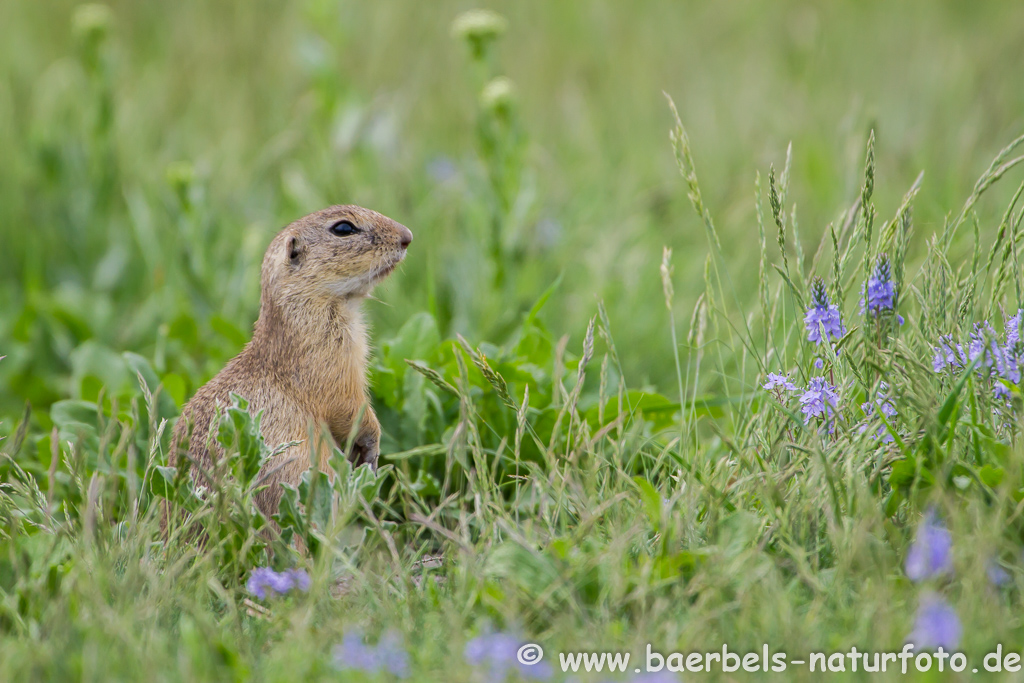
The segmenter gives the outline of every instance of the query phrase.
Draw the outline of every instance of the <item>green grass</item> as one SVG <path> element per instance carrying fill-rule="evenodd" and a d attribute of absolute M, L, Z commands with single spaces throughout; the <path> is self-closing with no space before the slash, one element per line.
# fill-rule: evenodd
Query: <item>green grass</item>
<path fill-rule="evenodd" d="M 930 593 L 956 609 L 971 667 L 996 646 L 1024 649 L 1021 391 L 974 369 L 935 373 L 930 359 L 941 334 L 965 343 L 974 323 L 988 320 L 997 330 L 1022 304 L 1019 146 L 1000 151 L 1024 130 L 1024 86 L 1017 76 L 1024 7 L 1009 3 L 839 3 L 818 9 L 796 3 L 523 3 L 501 8 L 507 30 L 475 51 L 452 26 L 464 3 L 111 3 L 108 8 L 15 0 L 0 6 L 0 364 L 0 677 L 12 680 L 358 680 L 362 674 L 334 669 L 331 652 L 348 633 L 374 642 L 394 631 L 410 654 L 413 680 L 487 680 L 463 655 L 467 641 L 492 629 L 542 643 L 550 663 L 567 651 L 707 651 L 828 651 L 899 651 Z M 417 236 L 405 264 L 365 307 L 374 323 L 373 400 L 384 429 L 381 473 L 309 478 L 277 518 L 283 537 L 252 507 L 252 470 L 265 455 L 243 410 L 233 412 L 222 433 L 231 455 L 206 505 L 166 460 L 169 433 L 182 403 L 247 341 L 258 303 L 258 263 L 274 231 L 300 215 L 339 201 L 372 206 L 409 226 Z M 832 432 L 804 422 L 797 399 L 761 390 L 767 372 L 788 372 L 798 386 L 822 375 L 840 391 L 840 418 Z M 904 564 L 916 530 L 930 507 L 951 531 L 953 571 L 921 582 L 910 581 Z M 834 353 L 807 343 L 802 319 L 817 275 L 840 306 L 848 332 Z M 904 326 L 859 313 L 861 286 L 883 252 L 892 263 Z M 244 588 L 253 567 L 303 566 L 313 578 L 309 593 L 259 601 Z M 159 534 L 163 498 L 189 511 L 211 538 L 199 548 L 186 527 Z M 858 429 L 883 380 L 898 416 Z M 805 668 L 790 669 L 777 680 L 819 680 Z M 685 677 L 731 680 L 762 674 L 718 672 Z M 1000 587 L 988 580 L 994 562 L 1010 576 Z M 287 548 L 296 535 L 310 553 Z"/>

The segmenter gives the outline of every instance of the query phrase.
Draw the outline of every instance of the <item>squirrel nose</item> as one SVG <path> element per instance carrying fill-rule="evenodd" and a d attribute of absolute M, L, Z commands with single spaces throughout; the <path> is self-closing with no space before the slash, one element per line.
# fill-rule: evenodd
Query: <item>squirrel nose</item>
<path fill-rule="evenodd" d="M 413 240 L 413 235 L 411 231 L 404 226 L 399 226 L 400 245 L 403 249 L 407 248 Z"/>

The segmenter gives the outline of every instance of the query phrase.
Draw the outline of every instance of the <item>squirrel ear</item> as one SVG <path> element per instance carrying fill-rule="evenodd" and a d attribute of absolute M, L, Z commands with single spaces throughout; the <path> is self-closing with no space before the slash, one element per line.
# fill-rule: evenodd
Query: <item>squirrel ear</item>
<path fill-rule="evenodd" d="M 295 236 L 289 238 L 287 243 L 289 254 L 289 259 L 293 265 L 297 265 L 301 262 L 305 249 L 301 240 Z"/>

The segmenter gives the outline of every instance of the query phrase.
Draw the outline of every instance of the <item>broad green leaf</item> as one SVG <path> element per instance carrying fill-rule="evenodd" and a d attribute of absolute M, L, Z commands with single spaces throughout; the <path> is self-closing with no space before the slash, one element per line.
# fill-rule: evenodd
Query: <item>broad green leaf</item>
<path fill-rule="evenodd" d="M 979 470 L 978 474 L 981 480 L 988 486 L 993 489 L 998 487 L 1001 483 L 1005 475 L 1005 470 L 1001 467 L 997 467 L 989 464 L 984 466 Z"/>
<path fill-rule="evenodd" d="M 662 524 L 663 506 L 661 496 L 651 483 L 644 478 L 638 475 L 633 477 L 633 481 L 637 485 L 642 505 L 655 530 L 660 531 Z"/>

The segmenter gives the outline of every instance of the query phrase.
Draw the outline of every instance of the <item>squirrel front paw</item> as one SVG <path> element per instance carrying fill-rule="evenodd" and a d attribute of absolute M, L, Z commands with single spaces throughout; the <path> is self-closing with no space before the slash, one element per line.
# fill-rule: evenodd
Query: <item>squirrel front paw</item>
<path fill-rule="evenodd" d="M 368 409 L 363 418 L 363 423 L 357 436 L 352 445 L 352 451 L 349 455 L 349 459 L 355 467 L 365 463 L 370 465 L 371 469 L 376 470 L 379 453 L 380 425 L 374 413 Z"/>

